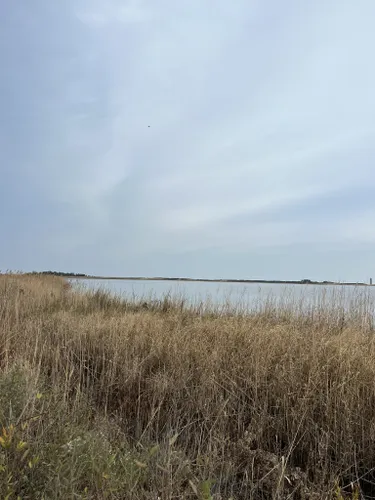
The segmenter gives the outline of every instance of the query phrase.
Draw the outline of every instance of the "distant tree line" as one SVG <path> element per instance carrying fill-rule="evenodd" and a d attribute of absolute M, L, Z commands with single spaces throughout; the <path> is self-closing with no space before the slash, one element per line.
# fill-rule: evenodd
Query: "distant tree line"
<path fill-rule="evenodd" d="M 71 273 L 56 271 L 44 271 L 40 272 L 34 271 L 28 274 L 37 275 L 45 275 L 62 276 L 69 277 L 73 276 L 78 277 L 87 277 L 87 275 L 83 273 L 77 273 L 71 272 Z"/>

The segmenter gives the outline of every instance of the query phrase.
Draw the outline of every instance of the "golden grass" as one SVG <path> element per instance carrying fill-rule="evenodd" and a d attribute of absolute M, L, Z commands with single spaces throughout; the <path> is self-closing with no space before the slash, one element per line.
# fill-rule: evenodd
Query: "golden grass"
<path fill-rule="evenodd" d="M 0 283 L 0 429 L 0 491 L 4 498 L 59 499 L 75 498 L 152 499 L 303 499 L 360 498 L 375 494 L 375 345 L 371 305 L 366 294 L 358 298 L 346 312 L 338 299 L 332 308 L 320 301 L 307 312 L 296 303 L 292 307 L 268 302 L 250 313 L 228 308 L 220 312 L 198 305 L 193 307 L 168 299 L 152 303 L 116 298 L 105 292 L 73 291 L 61 278 L 15 275 L 1 275 Z"/>

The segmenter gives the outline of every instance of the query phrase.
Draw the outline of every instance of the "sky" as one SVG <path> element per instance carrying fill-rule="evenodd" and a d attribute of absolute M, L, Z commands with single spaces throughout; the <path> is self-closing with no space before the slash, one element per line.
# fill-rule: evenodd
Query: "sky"
<path fill-rule="evenodd" d="M 0 18 L 0 225 L 0 271 L 54 270 L 98 275 L 179 276 L 211 278 L 314 279 L 368 281 L 375 273 L 375 72 L 373 61 L 375 4 L 374 0 L 234 0 L 63 0 L 21 0 L 3 3 Z"/>

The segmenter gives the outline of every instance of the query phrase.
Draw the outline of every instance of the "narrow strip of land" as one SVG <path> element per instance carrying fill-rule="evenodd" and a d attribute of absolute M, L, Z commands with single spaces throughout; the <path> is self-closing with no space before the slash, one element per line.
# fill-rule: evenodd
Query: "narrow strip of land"
<path fill-rule="evenodd" d="M 372 286 L 372 280 L 368 283 L 363 282 L 329 281 L 327 280 L 319 281 L 307 279 L 295 280 L 276 280 L 254 279 L 219 279 L 180 277 L 167 277 L 157 276 L 153 277 L 141 276 L 110 276 L 90 275 L 82 273 L 73 273 L 54 271 L 45 271 L 39 272 L 24 273 L 27 275 L 50 275 L 59 276 L 70 279 L 91 280 L 112 280 L 135 281 L 161 281 L 184 282 L 224 283 L 255 284 L 274 284 L 297 285 L 330 285 L 353 286 Z"/>
<path fill-rule="evenodd" d="M 274 280 L 252 279 L 219 279 L 176 277 L 154 277 L 114 276 L 104 276 L 82 275 L 64 275 L 65 277 L 73 279 L 102 280 L 152 281 L 163 281 L 186 282 L 224 283 L 255 284 L 264 284 L 309 285 L 330 285 L 353 286 L 372 286 L 367 283 L 361 282 L 345 282 L 323 281 L 316 281 L 307 279 L 299 280 Z"/>

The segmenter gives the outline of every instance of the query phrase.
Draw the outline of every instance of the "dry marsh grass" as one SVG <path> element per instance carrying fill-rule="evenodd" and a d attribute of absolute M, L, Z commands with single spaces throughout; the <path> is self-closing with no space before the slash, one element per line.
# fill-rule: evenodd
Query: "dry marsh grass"
<path fill-rule="evenodd" d="M 343 308 L 339 298 L 331 308 L 323 299 L 307 311 L 297 303 L 290 306 L 268 302 L 247 313 L 227 307 L 215 310 L 198 304 L 193 307 L 169 298 L 152 302 L 120 299 L 102 291 L 72 291 L 61 278 L 14 275 L 1 275 L 0 280 L 0 433 L 0 490 L 2 498 L 41 499 L 199 499 L 203 500 L 375 498 L 375 345 L 371 302 L 365 294 L 355 300 L 348 309 Z"/>

